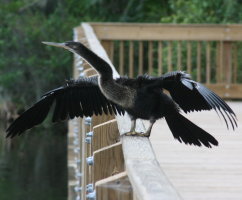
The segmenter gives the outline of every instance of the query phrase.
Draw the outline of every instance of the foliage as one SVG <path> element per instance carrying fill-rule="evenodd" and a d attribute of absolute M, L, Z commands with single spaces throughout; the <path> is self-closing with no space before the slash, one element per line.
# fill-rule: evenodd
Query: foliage
<path fill-rule="evenodd" d="M 221 0 L 211 1 L 205 0 L 207 1 L 193 0 L 169 0 L 170 14 L 165 16 L 161 18 L 161 23 L 206 23 L 213 24 L 236 23 L 241 23 L 242 19 L 242 13 L 240 12 L 242 7 L 242 2 L 238 0 Z"/>
<path fill-rule="evenodd" d="M 0 33 L 0 83 L 2 89 L 0 94 L 2 98 L 9 99 L 16 104 L 18 110 L 29 107 L 33 101 L 34 103 L 45 92 L 62 84 L 65 78 L 70 78 L 71 71 L 72 55 L 64 51 L 42 45 L 40 41 L 59 41 L 70 40 L 72 37 L 72 29 L 78 22 L 72 17 L 68 17 L 68 13 L 62 1 L 50 13 L 50 9 L 43 9 L 37 5 L 31 4 L 26 4 L 24 0 L 19 1 L 6 1 L 1 3 L 0 18 L 2 27 Z M 0 199 L 51 199 L 66 199 L 67 189 L 66 141 L 66 128 L 61 124 L 52 126 L 49 119 L 44 124 L 38 128 L 33 130 L 31 134 L 12 140 L 11 151 L 3 153 L 0 159 L 0 167 L 5 166 L 0 175 L 0 190 L 4 189 L 0 194 Z"/>

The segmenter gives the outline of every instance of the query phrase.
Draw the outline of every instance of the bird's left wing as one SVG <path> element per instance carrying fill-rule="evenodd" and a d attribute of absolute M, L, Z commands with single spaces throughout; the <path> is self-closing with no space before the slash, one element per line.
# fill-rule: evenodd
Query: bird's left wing
<path fill-rule="evenodd" d="M 23 113 L 8 127 L 7 132 L 7 137 L 14 137 L 15 135 L 19 135 L 26 130 L 31 128 L 36 125 L 41 124 L 47 116 L 50 110 L 51 106 L 55 103 L 54 113 L 53 114 L 52 121 L 55 122 L 68 119 L 72 119 L 75 117 L 79 117 L 96 115 L 117 113 L 121 114 L 124 113 L 122 108 L 106 99 L 106 98 L 101 92 L 98 86 L 97 77 L 85 78 L 83 77 L 76 81 L 67 81 L 65 85 L 50 91 L 43 95 L 41 99 L 31 107 Z"/>
<path fill-rule="evenodd" d="M 161 80 L 163 88 L 169 91 L 170 94 L 174 101 L 182 108 L 185 113 L 192 111 L 210 110 L 213 109 L 223 117 L 228 128 L 228 121 L 229 121 L 233 129 L 237 126 L 236 116 L 232 109 L 217 95 L 202 84 L 192 80 L 189 75 L 183 72 L 179 71 L 173 71 L 175 72 L 170 72 L 162 76 Z"/>

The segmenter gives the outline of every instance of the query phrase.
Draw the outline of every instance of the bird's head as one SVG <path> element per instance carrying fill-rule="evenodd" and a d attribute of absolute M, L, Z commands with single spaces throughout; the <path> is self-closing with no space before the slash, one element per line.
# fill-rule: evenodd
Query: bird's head
<path fill-rule="evenodd" d="M 76 53 L 79 51 L 77 50 L 81 48 L 79 47 L 83 45 L 79 42 L 69 41 L 67 41 L 62 43 L 48 42 L 41 42 L 44 44 L 57 47 L 66 49 L 71 52 Z"/>

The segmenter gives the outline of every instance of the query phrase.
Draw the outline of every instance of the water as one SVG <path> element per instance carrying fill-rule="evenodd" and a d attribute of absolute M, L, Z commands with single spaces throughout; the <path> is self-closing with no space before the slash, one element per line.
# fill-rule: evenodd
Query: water
<path fill-rule="evenodd" d="M 5 135 L 3 128 L 3 124 L 0 124 L 0 146 L 0 199 L 3 200 L 56 200 L 67 200 L 67 164 L 66 130 L 64 125 L 62 124 L 51 125 L 46 128 L 42 126 L 42 127 L 32 129 L 29 133 L 25 134 L 11 140 L 11 143 L 8 148 L 7 142 L 3 136 Z"/>

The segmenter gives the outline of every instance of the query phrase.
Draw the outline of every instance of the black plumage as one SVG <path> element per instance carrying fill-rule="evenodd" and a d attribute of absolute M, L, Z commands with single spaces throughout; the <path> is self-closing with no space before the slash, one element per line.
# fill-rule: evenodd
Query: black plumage
<path fill-rule="evenodd" d="M 188 74 L 180 71 L 170 72 L 160 77 L 151 77 L 147 75 L 140 76 L 134 79 L 126 77 L 121 77 L 113 80 L 113 73 L 109 64 L 79 42 L 69 42 L 62 43 L 53 43 L 45 42 L 46 44 L 61 47 L 78 54 L 90 64 L 99 74 L 99 76 L 88 78 L 82 77 L 77 80 L 67 81 L 65 85 L 44 94 L 40 100 L 13 122 L 7 130 L 7 137 L 13 137 L 36 125 L 41 123 L 46 117 L 51 107 L 55 101 L 55 107 L 52 121 L 55 122 L 70 118 L 106 114 L 123 114 L 125 110 L 130 115 L 132 122 L 131 131 L 125 135 L 139 135 L 149 137 L 153 125 L 157 119 L 164 117 L 174 137 L 185 144 L 191 144 L 199 146 L 203 145 L 207 147 L 211 147 L 211 145 L 218 145 L 217 140 L 211 135 L 190 121 L 180 114 L 180 108 L 186 113 L 193 111 L 209 110 L 213 109 L 223 117 L 228 128 L 231 126 L 233 129 L 237 126 L 235 113 L 224 101 L 213 92 L 201 84 L 192 80 Z M 150 125 L 146 133 L 139 133 L 135 132 L 135 123 L 137 118 L 145 119 L 150 121 Z M 170 97 L 163 92 L 164 89 L 169 91 Z"/>
<path fill-rule="evenodd" d="M 52 122 L 56 122 L 74 118 L 75 117 L 92 116 L 93 114 L 97 115 L 108 114 L 112 114 L 112 112 L 123 114 L 124 110 L 114 103 L 113 103 L 103 96 L 98 86 L 98 81 L 97 77 L 82 77 L 81 79 L 74 81 L 67 81 L 65 85 L 50 91 L 44 94 L 38 102 L 34 104 L 31 108 L 27 110 L 23 113 L 9 126 L 7 130 L 8 136 L 13 137 L 18 134 L 19 135 L 26 130 L 31 128 L 43 122 L 49 112 L 52 105 L 55 104 L 54 112 L 53 113 Z M 109 110 L 106 108 L 112 106 Z M 98 100 L 101 99 L 101 101 Z"/>

